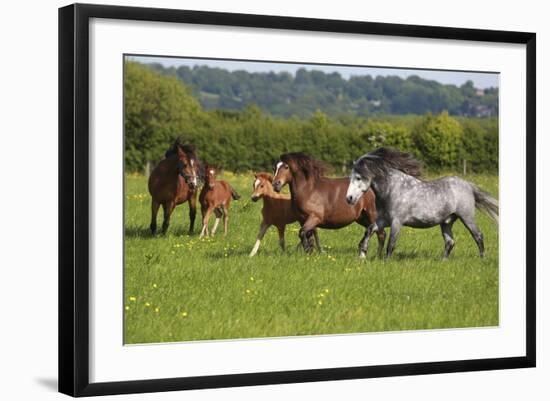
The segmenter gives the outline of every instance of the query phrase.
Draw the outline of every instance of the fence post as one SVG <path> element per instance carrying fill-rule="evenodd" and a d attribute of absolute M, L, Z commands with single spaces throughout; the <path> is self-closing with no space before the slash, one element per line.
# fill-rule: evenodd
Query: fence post
<path fill-rule="evenodd" d="M 150 173 L 151 169 L 151 165 L 150 161 L 147 161 L 144 168 L 144 173 L 146 178 L 149 178 Z"/>

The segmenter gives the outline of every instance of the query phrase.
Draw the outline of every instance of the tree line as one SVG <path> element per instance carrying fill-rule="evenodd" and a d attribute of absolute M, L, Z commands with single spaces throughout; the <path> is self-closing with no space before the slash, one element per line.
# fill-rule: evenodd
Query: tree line
<path fill-rule="evenodd" d="M 275 116 L 252 103 L 241 110 L 205 109 L 195 96 L 193 90 L 176 76 L 162 74 L 144 65 L 126 60 L 124 78 L 125 92 L 125 163 L 127 172 L 142 171 L 149 162 L 156 163 L 176 137 L 195 145 L 202 160 L 235 172 L 271 170 L 283 152 L 302 151 L 329 164 L 335 174 L 347 173 L 354 160 L 361 155 L 379 146 L 391 146 L 413 153 L 423 161 L 429 170 L 461 170 L 463 161 L 467 161 L 469 170 L 483 172 L 498 170 L 498 118 L 476 118 L 450 115 L 447 111 L 417 115 L 379 115 L 367 117 L 344 113 L 336 117 L 319 108 L 306 118 L 295 116 L 284 118 Z"/>
<path fill-rule="evenodd" d="M 460 86 L 448 85 L 414 76 L 403 79 L 397 76 L 381 76 L 373 77 L 369 75 L 355 76 L 345 79 L 337 72 L 327 73 L 317 70 L 298 69 L 294 76 L 287 72 L 260 72 L 232 71 L 204 66 L 186 67 L 165 67 L 160 64 L 148 64 L 150 68 L 164 75 L 177 77 L 192 89 L 195 96 L 206 110 L 224 109 L 229 110 L 243 110 L 250 104 L 256 104 L 264 111 L 275 116 L 288 118 L 294 115 L 301 118 L 310 117 L 318 108 L 332 117 L 347 114 L 362 116 L 370 116 L 378 114 L 424 114 L 429 112 L 436 114 L 446 111 L 455 116 L 498 116 L 498 88 L 476 89 L 471 80 Z"/>

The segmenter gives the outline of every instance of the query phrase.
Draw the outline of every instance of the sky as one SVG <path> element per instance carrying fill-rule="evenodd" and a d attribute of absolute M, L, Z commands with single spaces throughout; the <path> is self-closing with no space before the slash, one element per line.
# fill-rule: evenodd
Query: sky
<path fill-rule="evenodd" d="M 346 79 L 352 76 L 364 75 L 379 76 L 398 76 L 404 79 L 413 74 L 425 79 L 438 81 L 443 84 L 453 84 L 459 86 L 469 80 L 473 81 L 475 87 L 482 89 L 490 87 L 498 87 L 499 81 L 499 73 L 493 73 L 432 70 L 351 66 L 322 65 L 258 62 L 203 59 L 131 56 L 131 59 L 144 63 L 159 63 L 166 67 L 171 67 L 203 65 L 225 69 L 230 71 L 239 70 L 245 70 L 249 72 L 279 72 L 286 71 L 293 74 L 300 68 L 305 68 L 309 70 L 319 70 L 327 73 L 336 72 Z"/>

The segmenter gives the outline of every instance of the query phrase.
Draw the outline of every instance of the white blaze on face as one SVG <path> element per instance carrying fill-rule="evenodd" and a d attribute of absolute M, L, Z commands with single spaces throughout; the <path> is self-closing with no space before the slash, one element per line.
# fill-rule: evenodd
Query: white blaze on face
<path fill-rule="evenodd" d="M 350 181 L 347 192 L 346 197 L 348 200 L 351 196 L 351 203 L 354 204 L 356 203 L 363 193 L 367 191 L 369 186 L 365 180 L 353 169 L 350 177 Z"/>
<path fill-rule="evenodd" d="M 212 170 L 209 170 L 209 173 L 212 175 L 214 175 L 214 170 L 210 169 Z"/>
<path fill-rule="evenodd" d="M 258 179 L 256 179 L 254 183 L 254 188 L 257 189 L 260 184 L 260 180 Z"/>
<path fill-rule="evenodd" d="M 278 173 L 283 164 L 283 162 L 279 162 L 278 164 L 277 162 L 276 173 L 275 171 L 275 175 L 276 177 Z"/>
<path fill-rule="evenodd" d="M 197 179 L 197 175 L 194 166 L 194 160 L 192 159 L 191 158 L 190 162 L 192 169 L 193 174 L 192 179 L 192 181 L 193 185 L 197 186 L 198 184 Z"/>

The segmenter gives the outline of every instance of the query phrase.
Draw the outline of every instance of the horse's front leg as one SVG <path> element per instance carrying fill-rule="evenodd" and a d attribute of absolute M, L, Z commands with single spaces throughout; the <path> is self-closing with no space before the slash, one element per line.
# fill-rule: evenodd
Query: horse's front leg
<path fill-rule="evenodd" d="M 189 230 L 189 235 L 193 234 L 194 230 L 194 226 L 196 217 L 196 203 L 197 199 L 196 198 L 197 196 L 195 191 L 189 200 L 189 217 L 190 221 Z"/>
<path fill-rule="evenodd" d="M 362 259 L 366 258 L 368 251 L 368 245 L 370 238 L 375 231 L 378 231 L 378 227 L 376 223 L 373 223 L 368 226 L 362 239 L 359 244 L 359 257 Z"/>
<path fill-rule="evenodd" d="M 173 211 L 175 207 L 175 203 L 172 201 L 168 201 L 170 202 L 165 202 L 162 204 L 164 217 L 162 228 L 162 232 L 163 236 L 167 232 L 170 222 L 170 218 Z"/>
<path fill-rule="evenodd" d="M 211 233 L 213 237 L 217 231 L 218 226 L 221 218 L 222 216 L 222 212 L 219 208 L 215 208 L 214 211 L 215 217 L 216 217 L 213 228 L 211 232 Z"/>
<path fill-rule="evenodd" d="M 199 238 L 201 238 L 205 236 L 208 236 L 208 223 L 210 216 L 212 212 L 212 208 L 208 207 L 209 208 L 205 211 L 207 212 L 203 212 L 203 216 L 202 229 Z"/>
<path fill-rule="evenodd" d="M 309 240 L 312 234 L 312 232 L 321 221 L 317 216 L 311 215 L 310 214 L 304 224 L 301 228 L 299 232 L 299 236 L 301 240 L 304 250 L 309 254 L 312 250 L 313 246 L 310 245 Z"/>
<path fill-rule="evenodd" d="M 269 226 L 263 221 L 261 223 L 259 232 L 257 236 L 257 239 L 253 248 L 249 256 L 252 257 L 256 254 L 259 248 L 261 242 Z"/>
<path fill-rule="evenodd" d="M 393 220 L 391 224 L 390 237 L 387 247 L 386 259 L 390 258 L 392 254 L 396 244 L 397 240 L 398 239 L 401 227 L 401 223 L 397 220 Z"/>

